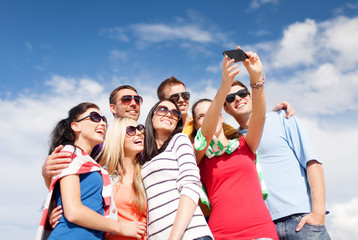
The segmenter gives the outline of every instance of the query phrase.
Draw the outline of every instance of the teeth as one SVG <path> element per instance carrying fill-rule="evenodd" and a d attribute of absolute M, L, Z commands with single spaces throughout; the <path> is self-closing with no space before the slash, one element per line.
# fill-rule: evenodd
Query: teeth
<path fill-rule="evenodd" d="M 170 124 L 172 123 L 168 120 L 164 120 L 161 122 L 165 122 L 169 124 Z"/>
<path fill-rule="evenodd" d="M 240 108 L 244 106 L 246 104 L 243 103 L 238 106 Z"/>

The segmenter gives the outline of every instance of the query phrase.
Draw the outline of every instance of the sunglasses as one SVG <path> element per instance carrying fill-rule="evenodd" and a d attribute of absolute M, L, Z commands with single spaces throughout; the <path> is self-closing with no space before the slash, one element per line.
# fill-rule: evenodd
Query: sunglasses
<path fill-rule="evenodd" d="M 235 100 L 236 95 L 240 97 L 241 98 L 245 98 L 248 94 L 249 96 L 249 93 L 247 89 L 242 89 L 240 90 L 235 93 L 228 94 L 226 97 L 226 102 L 231 103 Z"/>
<path fill-rule="evenodd" d="M 177 121 L 178 120 L 181 118 L 181 114 L 179 110 L 175 109 L 169 110 L 169 108 L 165 106 L 158 106 L 155 111 L 155 113 L 159 116 L 166 116 L 170 111 L 171 115 L 171 118 Z"/>
<path fill-rule="evenodd" d="M 185 92 L 181 92 L 170 95 L 169 98 L 175 101 L 176 102 L 178 102 L 180 98 L 180 96 L 182 97 L 184 101 L 188 101 L 190 98 L 190 93 L 186 91 Z"/>
<path fill-rule="evenodd" d="M 101 116 L 99 113 L 95 112 L 90 112 L 89 115 L 82 118 L 76 121 L 77 122 L 79 122 L 89 117 L 91 120 L 98 123 L 99 122 L 102 120 L 107 124 L 107 120 L 105 116 Z"/>
<path fill-rule="evenodd" d="M 143 134 L 144 134 L 145 129 L 144 125 L 140 124 L 135 127 L 133 126 L 127 126 L 126 129 L 126 134 L 129 136 L 134 136 L 136 134 L 136 130 L 137 130 Z"/>
<path fill-rule="evenodd" d="M 132 99 L 134 99 L 137 105 L 139 105 L 143 103 L 143 98 L 141 96 L 137 95 L 125 95 L 123 96 L 119 99 L 117 100 L 121 100 L 121 103 L 127 105 L 131 103 Z"/>

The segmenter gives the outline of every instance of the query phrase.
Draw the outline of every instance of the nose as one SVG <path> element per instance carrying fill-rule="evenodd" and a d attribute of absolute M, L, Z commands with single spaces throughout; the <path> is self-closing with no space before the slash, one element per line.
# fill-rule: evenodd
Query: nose
<path fill-rule="evenodd" d="M 184 98 L 183 98 L 181 93 L 179 93 L 179 97 L 177 102 L 185 101 Z"/>
<path fill-rule="evenodd" d="M 235 94 L 235 100 L 239 100 L 242 99 L 238 94 Z"/>
<path fill-rule="evenodd" d="M 130 106 L 136 106 L 137 104 L 134 98 L 132 98 L 130 104 Z"/>
<path fill-rule="evenodd" d="M 138 136 L 144 135 L 143 132 L 137 129 L 136 130 L 136 131 L 135 135 Z"/>
<path fill-rule="evenodd" d="M 104 127 L 105 131 L 107 127 L 107 123 L 102 119 L 101 118 L 100 125 Z"/>

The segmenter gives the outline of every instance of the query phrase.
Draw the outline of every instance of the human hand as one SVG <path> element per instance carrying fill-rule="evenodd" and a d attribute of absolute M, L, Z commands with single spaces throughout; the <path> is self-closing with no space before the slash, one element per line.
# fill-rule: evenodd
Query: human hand
<path fill-rule="evenodd" d="M 296 229 L 297 232 L 301 230 L 306 223 L 308 224 L 317 225 L 324 225 L 325 223 L 325 214 L 323 214 L 311 212 L 312 213 L 310 213 L 303 217 L 297 226 Z"/>
<path fill-rule="evenodd" d="M 249 51 L 244 53 L 250 58 L 248 59 L 244 59 L 246 60 L 242 61 L 243 64 L 247 70 L 250 76 L 251 80 L 251 82 L 256 82 L 261 80 L 262 76 L 262 65 L 261 61 L 256 53 Z M 238 49 L 240 48 L 239 46 Z"/>
<path fill-rule="evenodd" d="M 56 147 L 54 151 L 48 156 L 45 162 L 42 167 L 42 174 L 45 179 L 50 179 L 54 176 L 58 174 L 60 174 L 63 169 L 68 167 L 68 165 L 71 161 L 71 155 L 70 153 L 60 152 L 62 150 L 63 146 L 61 145 L 57 147 Z"/>
<path fill-rule="evenodd" d="M 233 64 L 235 60 L 233 59 L 229 60 L 228 56 L 225 56 L 222 64 L 223 69 L 222 76 L 222 84 L 226 84 L 230 87 L 233 82 L 235 77 L 240 71 L 237 64 Z"/>
<path fill-rule="evenodd" d="M 54 229 L 57 224 L 59 223 L 59 219 L 61 218 L 63 213 L 62 206 L 63 205 L 60 205 L 58 206 L 52 210 L 50 214 L 49 215 L 49 222 L 52 228 Z"/>
<path fill-rule="evenodd" d="M 284 109 L 286 109 L 286 113 L 285 116 L 287 119 L 294 115 L 295 113 L 295 109 L 293 109 L 292 105 L 288 102 L 285 101 L 281 102 L 272 109 L 272 111 L 278 111 Z"/>
<path fill-rule="evenodd" d="M 142 237 L 146 235 L 146 224 L 142 223 L 143 222 L 132 221 L 129 221 L 125 222 L 120 222 L 119 224 L 120 226 L 119 233 L 118 235 L 130 237 L 133 237 L 137 239 L 141 239 Z"/>

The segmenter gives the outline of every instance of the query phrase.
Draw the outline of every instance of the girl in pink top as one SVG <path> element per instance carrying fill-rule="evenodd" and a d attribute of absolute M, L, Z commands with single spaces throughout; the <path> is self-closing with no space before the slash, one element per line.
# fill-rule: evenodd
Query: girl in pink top
<path fill-rule="evenodd" d="M 141 168 L 140 160 L 143 149 L 144 133 L 144 126 L 137 123 L 137 121 L 127 117 L 115 119 L 110 125 L 106 135 L 102 151 L 99 156 L 101 160 L 99 164 L 106 168 L 112 179 L 113 196 L 117 210 L 117 221 L 126 224 L 126 227 L 137 233 L 135 237 L 131 237 L 118 235 L 109 235 L 105 239 L 116 240 L 146 239 L 146 219 L 147 207 L 144 189 L 143 188 L 140 174 Z"/>

